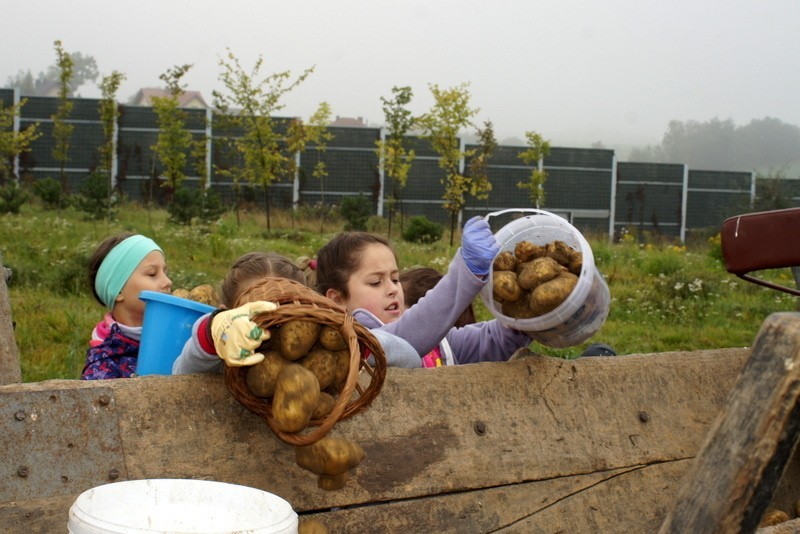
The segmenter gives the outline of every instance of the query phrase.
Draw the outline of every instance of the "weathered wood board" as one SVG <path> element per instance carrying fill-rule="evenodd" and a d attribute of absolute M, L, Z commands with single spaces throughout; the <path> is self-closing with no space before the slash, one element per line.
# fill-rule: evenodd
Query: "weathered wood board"
<path fill-rule="evenodd" d="M 200 478 L 242 484 L 268 490 L 288 500 L 300 515 L 315 515 L 334 531 L 390 532 L 420 529 L 439 532 L 653 532 L 659 528 L 690 465 L 750 353 L 746 348 L 578 359 L 570 361 L 533 355 L 509 362 L 421 370 L 389 369 L 383 391 L 366 411 L 336 425 L 332 433 L 359 441 L 368 454 L 344 489 L 328 492 L 318 489 L 315 477 L 295 464 L 293 448 L 275 438 L 263 421 L 243 408 L 228 392 L 220 375 L 153 377 L 98 382 L 56 381 L 0 386 L 0 439 L 5 453 L 0 458 L 0 532 L 48 532 L 64 530 L 70 505 L 83 490 L 112 481 L 149 478 Z M 775 498 L 787 506 L 799 498 L 795 461 Z"/>
<path fill-rule="evenodd" d="M 7 281 L 7 277 L 10 276 L 10 271 L 0 262 L 0 385 L 16 383 L 21 382 L 21 372 L 19 362 L 19 354 L 15 339 L 10 303 L 8 296 Z"/>
<path fill-rule="evenodd" d="M 678 492 L 675 503 L 659 530 L 660 534 L 692 532 L 751 532 L 756 529 L 766 512 L 800 434 L 800 321 L 797 313 L 775 313 L 765 320 L 757 336 L 750 356 L 726 402 L 727 406 L 715 421 Z"/>

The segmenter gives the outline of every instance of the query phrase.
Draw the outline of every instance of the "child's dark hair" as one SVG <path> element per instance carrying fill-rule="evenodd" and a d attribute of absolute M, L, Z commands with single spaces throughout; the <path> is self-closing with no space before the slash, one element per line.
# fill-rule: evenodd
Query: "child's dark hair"
<path fill-rule="evenodd" d="M 111 250 L 124 240 L 137 234 L 130 232 L 120 234 L 106 238 L 97 248 L 90 257 L 88 264 L 88 280 L 91 291 L 94 297 L 99 303 L 105 307 L 106 305 L 97 293 L 95 285 L 97 274 L 102 263 Z"/>
<path fill-rule="evenodd" d="M 399 277 L 403 290 L 406 309 L 409 308 L 415 304 L 432 288 L 444 277 L 438 270 L 428 267 L 416 267 L 400 273 Z M 473 305 L 471 303 L 462 313 L 453 326 L 460 327 L 477 322 L 476 321 Z"/>
<path fill-rule="evenodd" d="M 283 255 L 273 252 L 252 252 L 243 255 L 234 262 L 225 278 L 221 284 L 221 304 L 228 308 L 233 308 L 239 297 L 250 284 L 266 276 L 280 277 L 294 280 L 306 285 L 306 277 L 302 270 L 293 262 Z"/>
<path fill-rule="evenodd" d="M 381 244 L 390 249 L 397 259 L 394 251 L 388 240 L 381 236 L 364 232 L 353 231 L 341 233 L 332 239 L 320 249 L 317 255 L 316 275 L 317 281 L 316 287 L 318 292 L 325 296 L 328 289 L 333 289 L 340 293 L 343 298 L 350 298 L 347 289 L 347 284 L 352 273 L 358 269 L 364 249 L 371 244 Z"/>

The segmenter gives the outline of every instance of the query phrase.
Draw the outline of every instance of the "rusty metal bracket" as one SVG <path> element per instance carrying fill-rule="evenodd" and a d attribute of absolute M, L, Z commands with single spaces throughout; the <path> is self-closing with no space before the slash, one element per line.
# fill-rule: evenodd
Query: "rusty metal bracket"
<path fill-rule="evenodd" d="M 32 391 L 3 394 L 3 402 L 0 406 L 0 433 L 3 437 L 4 449 L 0 455 L 0 501 L 35 499 L 59 495 L 77 494 L 94 486 L 127 478 L 122 442 L 117 420 L 113 390 L 109 388 L 82 388 L 65 390 Z"/>

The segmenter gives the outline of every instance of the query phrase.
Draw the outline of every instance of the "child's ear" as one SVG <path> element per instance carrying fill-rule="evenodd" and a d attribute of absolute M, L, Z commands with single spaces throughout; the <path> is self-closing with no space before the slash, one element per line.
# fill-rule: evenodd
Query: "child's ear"
<path fill-rule="evenodd" d="M 116 296 L 115 300 L 115 304 L 117 302 L 122 302 L 125 300 L 124 296 L 122 292 L 121 292 Z"/>
<path fill-rule="evenodd" d="M 336 304 L 343 305 L 345 304 L 344 299 L 342 299 L 340 293 L 336 290 L 332 288 L 328 288 L 326 292 L 325 296 L 330 299 L 334 301 Z"/>

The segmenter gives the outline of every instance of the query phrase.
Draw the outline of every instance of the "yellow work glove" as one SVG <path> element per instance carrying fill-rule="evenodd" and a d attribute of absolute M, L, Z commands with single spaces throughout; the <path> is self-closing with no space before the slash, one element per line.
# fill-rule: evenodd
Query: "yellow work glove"
<path fill-rule="evenodd" d="M 264 358 L 264 354 L 253 352 L 260 346 L 262 342 L 270 337 L 269 331 L 263 329 L 253 321 L 254 317 L 262 313 L 273 311 L 277 309 L 277 305 L 271 302 L 263 301 L 255 301 L 230 310 L 220 312 L 212 317 L 210 327 L 212 339 L 218 355 L 222 359 L 230 366 L 248 366 L 260 363 Z"/>

